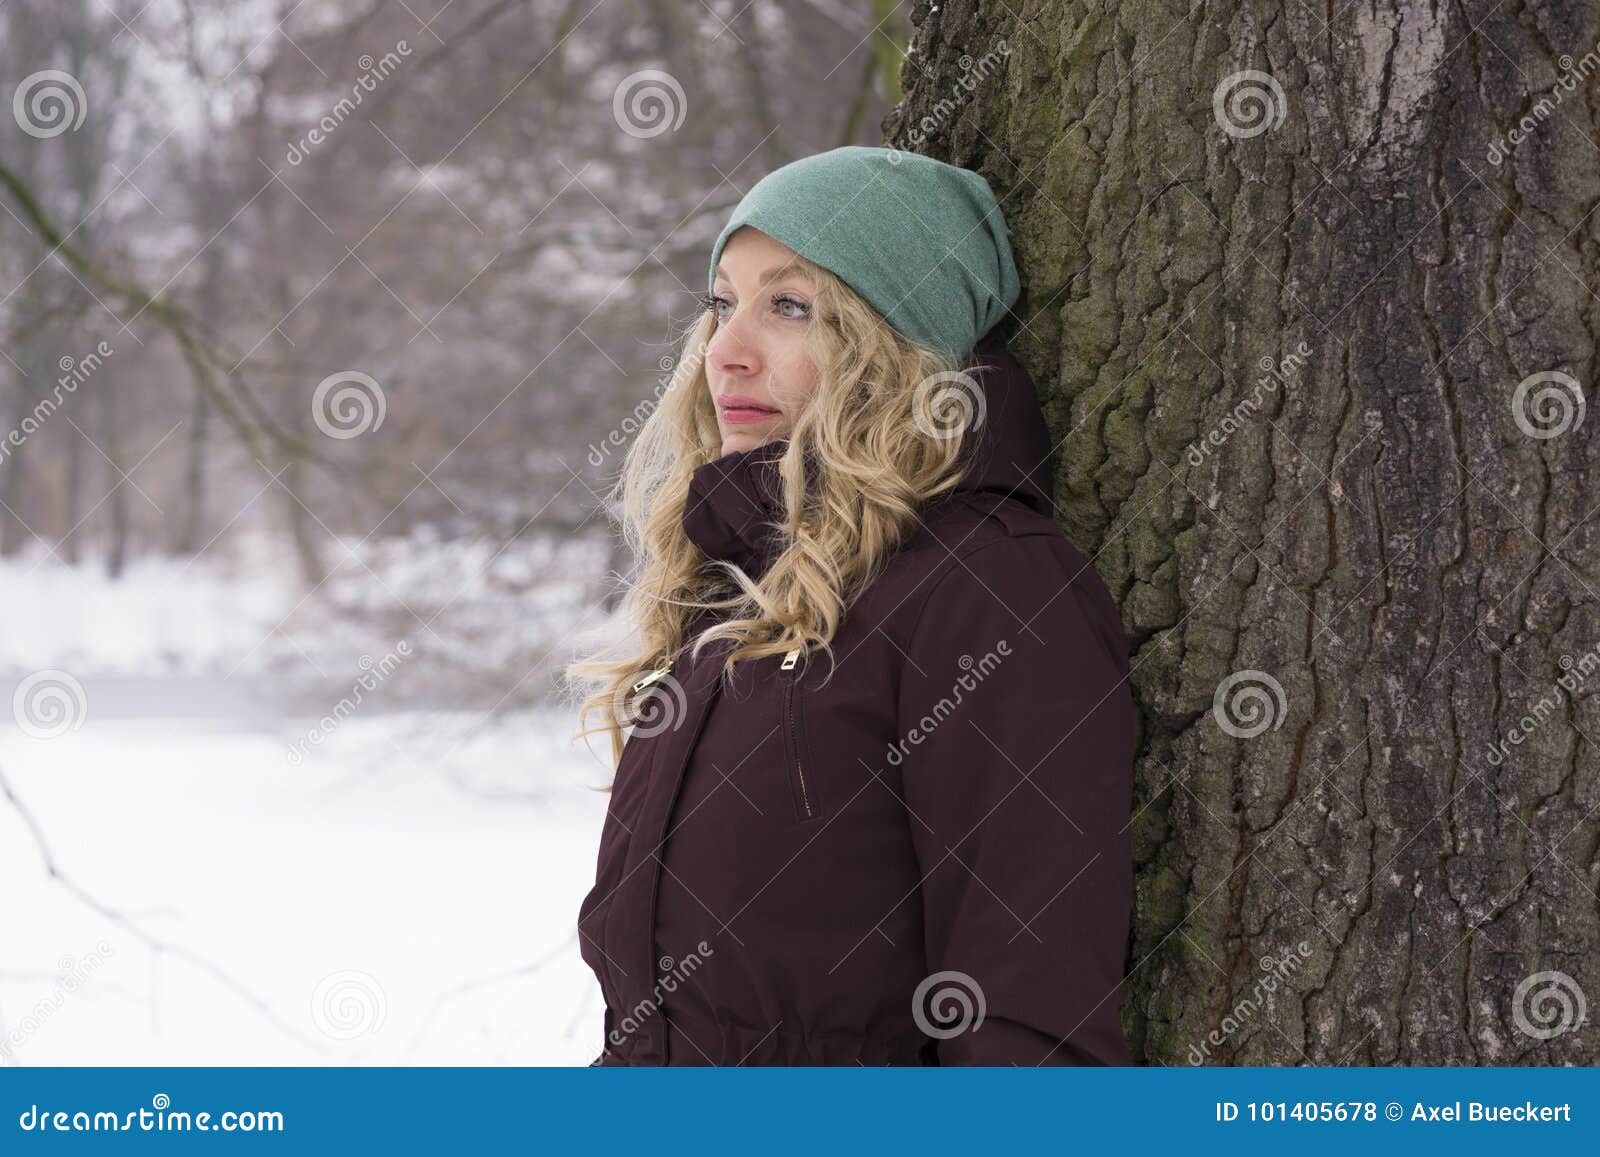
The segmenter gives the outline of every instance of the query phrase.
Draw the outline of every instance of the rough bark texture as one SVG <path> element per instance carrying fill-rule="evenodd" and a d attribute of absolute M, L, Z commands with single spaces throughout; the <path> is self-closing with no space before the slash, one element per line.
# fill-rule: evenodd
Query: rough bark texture
<path fill-rule="evenodd" d="M 1139 1058 L 1165 1064 L 1597 1064 L 1600 1031 L 1579 1006 L 1600 998 L 1600 517 L 1600 415 L 1582 413 L 1599 371 L 1600 168 L 1594 67 L 1600 4 L 1356 2 L 1101 5 L 1060 0 L 956 0 L 918 7 L 904 102 L 886 123 L 886 142 L 982 171 L 1002 201 L 1024 277 L 1013 344 L 1038 381 L 1057 440 L 1059 517 L 1118 598 L 1133 651 L 1142 727 L 1135 823 L 1139 884 L 1124 1022 Z M 1270 75 L 1283 94 L 1256 78 L 1261 107 L 1226 105 L 1227 79 L 1245 69 Z M 1525 378 L 1552 370 L 1560 378 L 1518 395 Z M 1519 120 L 1527 139 L 1503 144 Z"/>

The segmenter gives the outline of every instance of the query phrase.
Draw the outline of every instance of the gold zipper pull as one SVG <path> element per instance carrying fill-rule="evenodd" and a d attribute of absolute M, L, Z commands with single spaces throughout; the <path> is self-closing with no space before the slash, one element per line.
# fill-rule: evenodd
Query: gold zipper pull
<path fill-rule="evenodd" d="M 632 693 L 637 693 L 667 675 L 673 664 L 669 663 L 651 672 L 632 686 Z"/>
<path fill-rule="evenodd" d="M 786 671 L 790 670 L 795 667 L 799 657 L 803 650 L 803 647 L 797 647 L 787 652 L 781 665 L 780 669 Z"/>

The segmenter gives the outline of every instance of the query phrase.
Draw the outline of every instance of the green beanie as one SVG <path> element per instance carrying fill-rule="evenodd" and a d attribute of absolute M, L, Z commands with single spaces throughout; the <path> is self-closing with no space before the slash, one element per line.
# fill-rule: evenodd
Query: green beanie
<path fill-rule="evenodd" d="M 713 245 L 707 291 L 714 292 L 716 268 L 726 241 L 741 226 L 750 225 L 843 279 L 904 336 L 963 360 L 1016 301 L 1020 287 L 1004 218 L 986 181 L 979 174 L 922 155 L 880 147 L 844 146 L 791 162 L 766 175 L 740 201 Z"/>

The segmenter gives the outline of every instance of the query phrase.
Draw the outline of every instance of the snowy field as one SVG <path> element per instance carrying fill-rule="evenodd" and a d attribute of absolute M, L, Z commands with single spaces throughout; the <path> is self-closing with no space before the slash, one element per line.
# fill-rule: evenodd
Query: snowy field
<path fill-rule="evenodd" d="M 36 557 L 0 563 L 0 587 L 12 609 L 0 638 L 0 687 L 11 706 L 0 726 L 0 1064 L 587 1064 L 600 1049 L 599 990 L 578 954 L 573 923 L 592 878 L 608 770 L 573 734 L 575 713 L 530 693 L 549 680 L 528 656 L 561 659 L 574 621 L 601 621 L 578 584 L 540 576 L 587 572 L 593 561 L 533 543 L 518 558 L 415 545 L 353 555 L 312 600 L 275 565 L 244 551 L 227 562 L 149 562 L 112 583 L 94 569 Z M 335 703 L 355 696 L 358 709 L 327 726 Z M 364 614 L 342 613 L 361 596 Z"/>

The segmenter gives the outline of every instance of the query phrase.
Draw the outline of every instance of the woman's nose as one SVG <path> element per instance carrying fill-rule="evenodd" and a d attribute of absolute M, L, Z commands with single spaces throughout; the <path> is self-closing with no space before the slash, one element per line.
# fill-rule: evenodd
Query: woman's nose
<path fill-rule="evenodd" d="M 737 314 L 720 324 L 710 343 L 708 355 L 712 365 L 721 372 L 728 374 L 747 375 L 756 371 L 760 364 L 760 355 L 756 344 L 745 334 L 745 322 Z"/>

